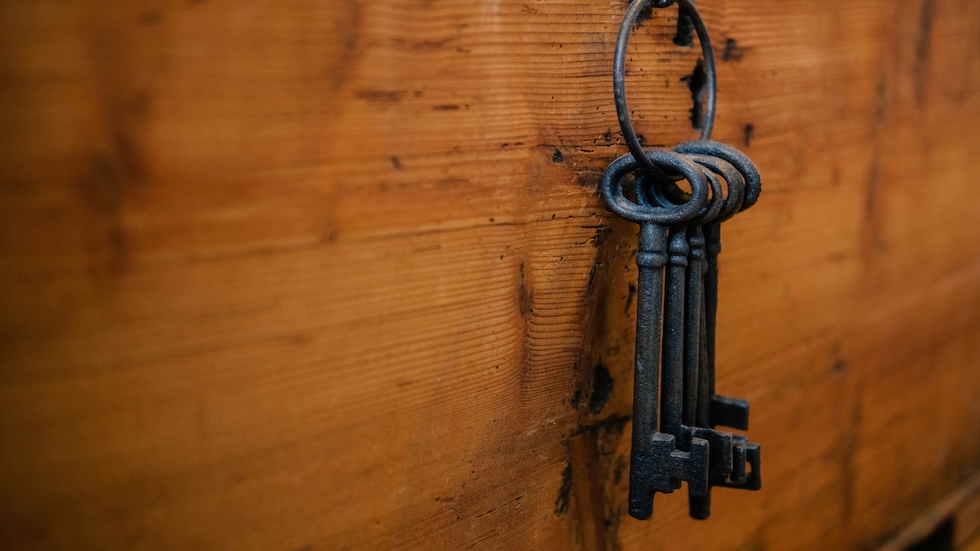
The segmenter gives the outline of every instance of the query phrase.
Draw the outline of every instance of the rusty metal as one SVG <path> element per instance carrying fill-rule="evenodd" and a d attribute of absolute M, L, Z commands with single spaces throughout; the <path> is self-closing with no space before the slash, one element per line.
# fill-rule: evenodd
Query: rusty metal
<path fill-rule="evenodd" d="M 748 157 L 733 147 L 710 140 L 716 105 L 716 70 L 708 32 L 692 0 L 635 0 L 628 8 L 620 28 L 614 62 L 614 95 L 620 127 L 630 152 L 614 161 L 603 175 L 600 191 L 610 211 L 640 225 L 638 240 L 637 324 L 629 508 L 630 515 L 643 520 L 652 516 L 654 492 L 671 493 L 687 481 L 691 517 L 702 519 L 709 517 L 711 486 L 756 490 L 761 487 L 760 446 L 717 427 L 748 429 L 748 402 L 715 394 L 715 343 L 721 223 L 756 203 L 761 192 L 761 175 Z M 707 91 L 700 139 L 680 144 L 671 149 L 644 150 L 630 119 L 625 92 L 625 54 L 629 37 L 641 11 L 648 6 L 663 8 L 677 3 L 681 20 L 689 21 L 701 44 Z M 635 201 L 626 196 L 628 175 L 634 174 L 632 189 Z M 675 182 L 688 180 L 691 192 L 685 194 Z M 658 390 L 661 396 L 658 427 Z"/>

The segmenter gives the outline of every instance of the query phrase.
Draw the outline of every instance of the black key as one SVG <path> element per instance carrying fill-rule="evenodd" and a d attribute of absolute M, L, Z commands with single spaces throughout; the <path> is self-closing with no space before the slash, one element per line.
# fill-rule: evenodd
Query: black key
<path fill-rule="evenodd" d="M 608 208 L 619 216 L 639 224 L 638 249 L 637 320 L 632 441 L 630 468 L 630 515 L 640 519 L 652 516 L 654 492 L 673 492 L 676 480 L 687 480 L 690 486 L 702 494 L 707 493 L 708 475 L 708 442 L 700 438 L 691 438 L 688 451 L 677 450 L 675 434 L 657 433 L 657 403 L 660 360 L 664 268 L 667 263 L 668 225 L 684 223 L 699 213 L 708 199 L 708 184 L 701 170 L 681 156 L 667 150 L 657 149 L 646 152 L 647 159 L 670 171 L 682 174 L 691 183 L 692 197 L 688 203 L 668 207 L 631 201 L 624 195 L 623 182 L 626 175 L 637 168 L 638 162 L 629 154 L 614 161 L 602 176 L 601 191 Z"/>
<path fill-rule="evenodd" d="M 709 472 L 718 471 L 727 475 L 732 465 L 732 434 L 693 426 L 698 365 L 697 358 L 700 317 L 699 297 L 702 267 L 696 257 L 703 257 L 703 247 L 696 242 L 692 253 L 687 235 L 693 230 L 697 234 L 698 224 L 715 219 L 725 206 L 723 189 L 719 180 L 712 172 L 701 170 L 711 188 L 712 196 L 707 206 L 686 225 L 672 225 L 668 235 L 668 262 L 665 280 L 663 360 L 661 411 L 661 432 L 675 435 L 678 449 L 688 452 L 695 439 L 703 439 L 709 443 Z M 649 204 L 654 201 L 664 207 L 676 206 L 676 202 L 667 198 L 662 191 L 674 187 L 671 180 L 664 181 L 643 177 L 638 179 L 636 189 L 638 202 Z M 697 485 L 689 484 L 688 492 L 692 495 L 704 495 L 705 491 Z M 675 487 L 680 488 L 680 480 L 675 480 Z M 684 394 L 690 389 L 690 397 Z M 732 168 L 730 172 L 738 176 Z"/>
<path fill-rule="evenodd" d="M 705 327 L 704 351 L 706 359 L 701 370 L 703 379 L 701 394 L 706 395 L 707 399 L 702 396 L 700 410 L 701 423 L 707 416 L 708 422 L 704 425 L 713 427 L 722 426 L 744 430 L 748 429 L 748 405 L 746 401 L 716 395 L 714 386 L 715 374 L 715 345 L 718 292 L 718 265 L 717 258 L 721 248 L 720 222 L 735 213 L 731 212 L 714 223 L 705 225 L 703 229 L 705 239 L 707 272 L 705 273 L 703 287 L 705 307 L 704 311 Z M 689 155 L 701 155 L 723 160 L 738 170 L 744 182 L 744 199 L 738 208 L 740 212 L 754 205 L 761 193 L 761 177 L 756 167 L 745 154 L 726 144 L 709 140 L 696 140 L 679 144 L 673 150 Z"/>

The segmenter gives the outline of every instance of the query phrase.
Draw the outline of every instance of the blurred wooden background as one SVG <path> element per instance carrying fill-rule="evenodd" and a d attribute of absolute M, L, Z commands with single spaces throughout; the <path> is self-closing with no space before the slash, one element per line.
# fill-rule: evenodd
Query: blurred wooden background
<path fill-rule="evenodd" d="M 868 549 L 886 540 L 980 469 L 980 257 L 980 3 L 973 0 L 818 2 L 807 0 L 699 0 L 719 58 L 720 99 L 715 137 L 746 150 L 764 173 L 764 192 L 757 206 L 725 225 L 719 328 L 719 391 L 752 402 L 752 438 L 763 443 L 763 492 L 717 491 L 711 520 L 689 520 L 683 493 L 658 498 L 653 521 L 638 522 L 625 515 L 632 368 L 635 226 L 611 217 L 596 194 L 601 169 L 624 151 L 612 103 L 610 64 L 624 1 L 109 0 L 0 2 L 0 546 L 6 549 L 488 549 Z M 688 86 L 699 52 L 672 44 L 677 9 L 659 10 L 631 38 L 629 91 L 639 130 L 651 145 L 692 139 Z M 980 519 L 960 513 L 956 541 L 965 542 Z"/>

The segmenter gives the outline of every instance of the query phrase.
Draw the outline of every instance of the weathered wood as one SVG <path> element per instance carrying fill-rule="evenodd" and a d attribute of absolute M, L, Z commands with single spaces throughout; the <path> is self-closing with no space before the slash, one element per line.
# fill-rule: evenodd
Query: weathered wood
<path fill-rule="evenodd" d="M 954 537 L 951 543 L 958 548 L 971 538 L 980 519 L 977 514 L 977 508 L 980 504 L 980 472 L 967 480 L 952 492 L 927 508 L 915 519 L 904 527 L 883 545 L 878 547 L 878 551 L 903 551 L 921 542 L 946 522 L 952 522 Z"/>
<path fill-rule="evenodd" d="M 980 3 L 967 0 L 820 2 L 705 0 L 699 2 L 721 57 L 718 138 L 746 149 L 764 174 L 764 195 L 756 207 L 725 226 L 719 313 L 719 392 L 751 399 L 753 438 L 763 443 L 764 489 L 760 494 L 718 491 L 711 521 L 690 520 L 683 494 L 658 499 L 653 522 L 638 522 L 624 515 L 631 387 L 635 226 L 610 217 L 595 192 L 599 173 L 623 148 L 617 132 L 611 92 L 612 47 L 624 3 L 343 1 L 35 2 L 0 3 L 0 540 L 5 548 L 304 549 L 567 549 L 602 540 L 621 549 L 837 549 L 873 547 L 980 466 L 980 369 L 980 214 L 971 179 L 980 165 Z M 690 139 L 691 94 L 681 79 L 695 67 L 697 50 L 673 46 L 674 10 L 656 13 L 632 38 L 629 90 L 639 129 L 652 145 Z"/>
<path fill-rule="evenodd" d="M 955 530 L 955 539 L 954 543 L 959 547 L 966 548 L 980 546 L 980 484 L 978 484 L 975 491 L 960 505 L 952 516 Z"/>

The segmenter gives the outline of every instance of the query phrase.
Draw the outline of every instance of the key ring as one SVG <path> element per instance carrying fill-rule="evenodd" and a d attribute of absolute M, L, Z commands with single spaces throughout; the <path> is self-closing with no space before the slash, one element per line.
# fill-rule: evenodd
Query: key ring
<path fill-rule="evenodd" d="M 702 172 L 708 183 L 711 194 L 703 209 L 686 222 L 690 224 L 701 225 L 712 223 L 722 217 L 734 215 L 742 203 L 742 178 L 735 168 L 726 162 L 710 156 L 690 155 L 686 157 L 702 167 Z M 637 174 L 634 186 L 634 192 L 639 204 L 649 205 L 654 204 L 666 207 L 670 207 L 682 204 L 666 196 L 661 186 L 655 185 L 647 175 Z M 723 191 L 722 180 L 728 189 L 727 194 Z M 717 178 L 721 175 L 722 179 Z"/>
<path fill-rule="evenodd" d="M 614 61 L 614 96 L 618 119 L 624 138 L 632 155 L 647 172 L 663 177 L 665 173 L 645 155 L 641 144 L 631 121 L 626 99 L 625 82 L 625 71 L 626 51 L 630 35 L 643 8 L 650 4 L 654 7 L 662 8 L 677 3 L 680 11 L 690 19 L 696 32 L 701 47 L 706 78 L 707 95 L 700 139 L 709 141 L 714 121 L 717 90 L 715 60 L 706 27 L 692 0 L 633 0 L 624 17 L 617 40 Z"/>
<path fill-rule="evenodd" d="M 705 175 L 696 164 L 673 151 L 658 148 L 643 152 L 643 158 L 652 165 L 661 164 L 679 174 L 690 183 L 692 190 L 691 197 L 686 203 L 666 206 L 655 203 L 634 202 L 625 197 L 621 184 L 624 175 L 636 169 L 640 163 L 632 155 L 628 153 L 613 161 L 603 174 L 600 185 L 600 192 L 609 209 L 621 217 L 637 223 L 677 224 L 686 222 L 698 214 L 707 203 L 709 184 Z"/>

